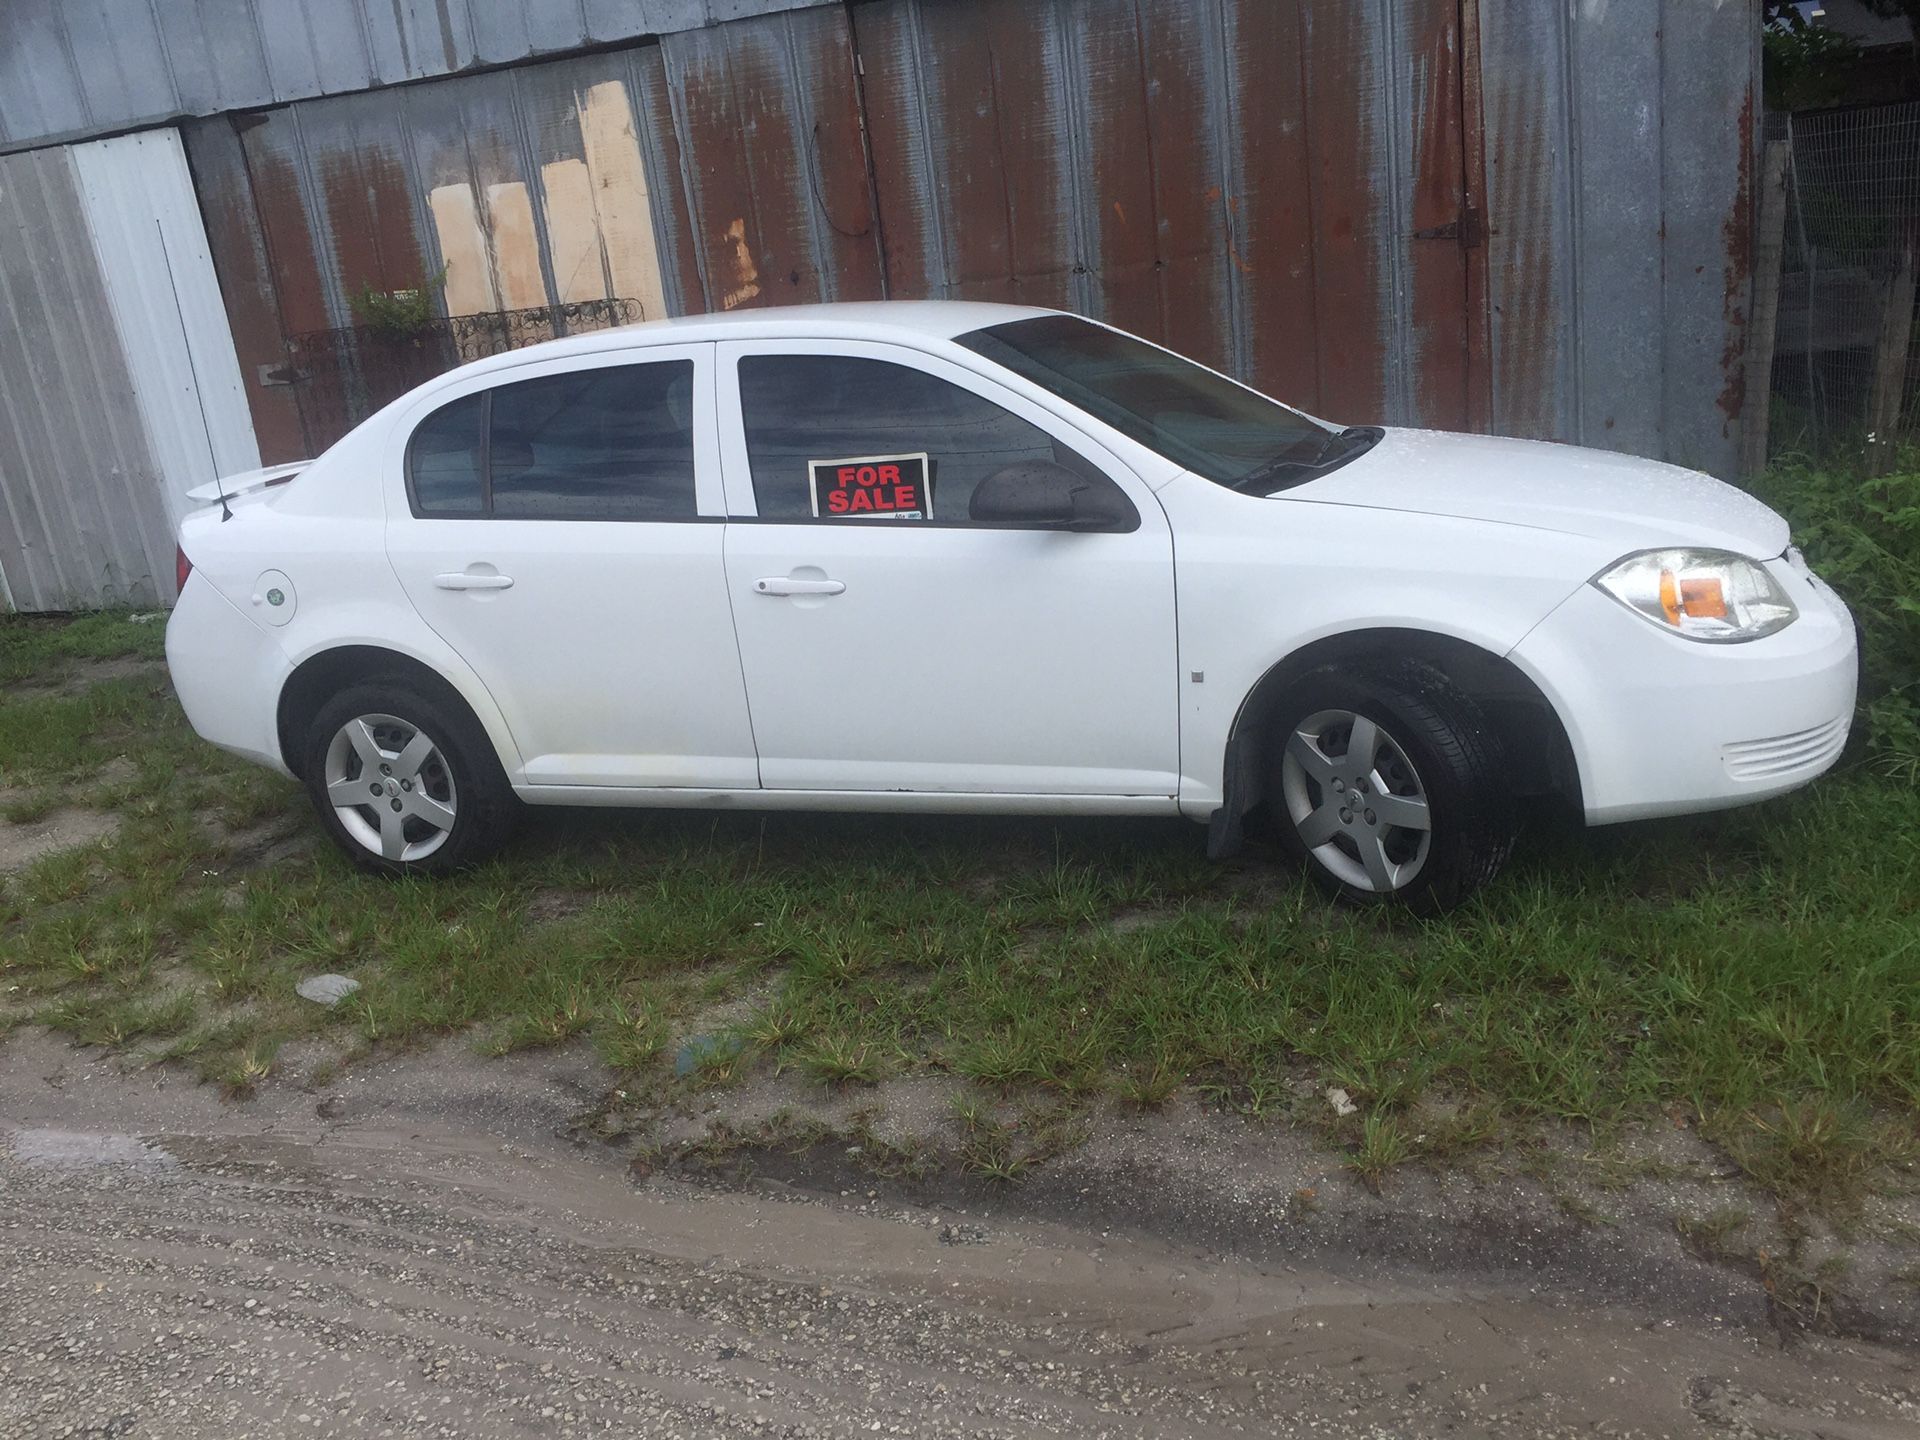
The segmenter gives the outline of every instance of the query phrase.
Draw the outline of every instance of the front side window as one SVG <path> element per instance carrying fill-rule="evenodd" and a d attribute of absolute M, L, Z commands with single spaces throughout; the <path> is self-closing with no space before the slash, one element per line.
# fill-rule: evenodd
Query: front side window
<path fill-rule="evenodd" d="M 1353 457 L 1356 442 L 1378 432 L 1338 432 L 1188 360 L 1130 336 L 1069 315 L 1048 315 L 992 326 L 960 336 L 957 343 L 1040 386 L 1174 462 L 1213 481 L 1238 489 L 1269 490 L 1322 473 L 1333 460 Z"/>
<path fill-rule="evenodd" d="M 678 360 L 595 368 L 512 383 L 456 401 L 429 416 L 414 433 L 409 456 L 409 478 L 414 512 L 424 516 L 488 516 L 519 519 L 667 521 L 697 516 L 692 410 L 693 362 Z"/>
<path fill-rule="evenodd" d="M 1096 473 L 1090 463 L 1034 426 L 966 389 L 907 365 L 861 357 L 811 354 L 745 356 L 738 362 L 742 415 L 758 512 L 761 518 L 832 521 L 893 520 L 967 524 L 972 491 L 982 480 L 1010 466 L 1038 462 L 1063 465 L 1082 474 Z"/>

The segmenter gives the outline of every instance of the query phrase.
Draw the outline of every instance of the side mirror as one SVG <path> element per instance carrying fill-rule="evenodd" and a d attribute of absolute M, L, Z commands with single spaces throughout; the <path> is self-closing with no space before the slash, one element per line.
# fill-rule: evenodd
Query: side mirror
<path fill-rule="evenodd" d="M 1132 529 L 1138 517 L 1123 493 L 1109 480 L 1085 475 L 1052 462 L 1036 461 L 1011 464 L 980 481 L 973 491 L 968 508 L 971 520 L 984 524 L 1083 531 L 1111 531 Z"/>

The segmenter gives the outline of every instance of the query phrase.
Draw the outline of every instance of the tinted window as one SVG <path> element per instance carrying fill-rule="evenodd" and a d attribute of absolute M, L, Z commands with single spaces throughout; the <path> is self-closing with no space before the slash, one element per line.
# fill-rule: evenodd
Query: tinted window
<path fill-rule="evenodd" d="M 692 422 L 693 362 L 663 361 L 639 365 L 603 367 L 509 384 L 455 402 L 434 413 L 416 430 L 409 451 L 414 509 L 421 515 L 494 515 L 502 518 L 672 520 L 696 516 Z"/>
<path fill-rule="evenodd" d="M 1088 473 L 1088 462 L 1040 430 L 981 397 L 925 372 L 888 362 L 842 355 L 745 356 L 739 363 L 743 418 L 759 515 L 772 518 L 814 517 L 813 464 L 885 456 L 927 456 L 928 519 L 946 523 L 966 523 L 973 489 L 982 479 L 1011 464 L 1049 460 Z"/>
<path fill-rule="evenodd" d="M 1171 460 L 1216 482 L 1231 485 L 1279 463 L 1310 464 L 1321 456 L 1334 432 L 1284 405 L 1234 383 L 1194 363 L 1132 337 L 1069 315 L 1048 315 L 991 327 L 959 337 L 958 343 L 1054 393 Z"/>
<path fill-rule="evenodd" d="M 696 511 L 691 404 L 694 372 L 690 360 L 593 369 L 506 385 L 493 391 L 489 455 L 493 514 L 513 518 L 591 518 L 667 520 L 693 517 Z"/>
<path fill-rule="evenodd" d="M 479 394 L 457 400 L 430 415 L 414 432 L 409 452 L 410 478 L 415 512 L 425 515 L 476 515 L 484 512 L 482 473 L 482 431 L 485 395 Z"/>

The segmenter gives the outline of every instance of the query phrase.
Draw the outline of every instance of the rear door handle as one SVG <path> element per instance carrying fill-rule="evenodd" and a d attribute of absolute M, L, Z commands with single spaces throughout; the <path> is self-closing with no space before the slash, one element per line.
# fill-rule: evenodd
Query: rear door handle
<path fill-rule="evenodd" d="M 514 581 L 510 576 L 490 573 L 451 572 L 436 575 L 433 580 L 436 587 L 447 590 L 502 590 L 513 587 Z"/>
<path fill-rule="evenodd" d="M 757 593 L 772 596 L 819 595 L 839 595 L 845 591 L 844 582 L 830 579 L 799 579 L 788 577 L 767 577 L 756 580 L 755 589 Z"/>

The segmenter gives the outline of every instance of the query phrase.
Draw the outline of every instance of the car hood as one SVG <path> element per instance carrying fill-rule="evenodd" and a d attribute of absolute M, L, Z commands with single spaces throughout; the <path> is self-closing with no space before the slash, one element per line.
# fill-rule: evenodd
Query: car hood
<path fill-rule="evenodd" d="M 1620 553 L 1659 546 L 1684 545 L 1726 549 L 1760 560 L 1781 555 L 1790 540 L 1786 521 L 1752 496 L 1703 474 L 1664 463 L 1610 452 L 1548 443 L 1391 428 L 1372 449 L 1332 473 L 1278 493 L 1275 498 L 1439 515 L 1579 535 L 1612 544 Z"/>

